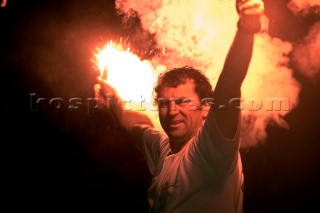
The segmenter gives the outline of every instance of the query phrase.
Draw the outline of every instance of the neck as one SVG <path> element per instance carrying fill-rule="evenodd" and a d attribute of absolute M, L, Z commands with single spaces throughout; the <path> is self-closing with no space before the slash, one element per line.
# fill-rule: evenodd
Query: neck
<path fill-rule="evenodd" d="M 176 138 L 171 136 L 169 136 L 169 142 L 172 153 L 176 153 L 180 151 L 192 138 L 196 135 L 197 131 L 194 131 L 192 134 L 183 138 L 178 138 L 180 137 Z"/>
<path fill-rule="evenodd" d="M 186 143 L 186 142 L 183 143 L 170 140 L 170 144 L 171 152 L 173 153 L 177 153 L 183 148 Z"/>
<path fill-rule="evenodd" d="M 170 148 L 171 148 L 172 153 L 176 153 L 180 151 L 193 137 L 194 135 L 193 136 L 187 139 L 183 139 L 171 138 L 169 137 Z"/>

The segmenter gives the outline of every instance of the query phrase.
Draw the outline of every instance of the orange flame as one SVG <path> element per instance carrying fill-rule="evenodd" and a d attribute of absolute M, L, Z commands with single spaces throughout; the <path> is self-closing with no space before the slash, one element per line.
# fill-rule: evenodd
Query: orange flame
<path fill-rule="evenodd" d="M 121 98 L 127 102 L 134 103 L 138 104 L 142 102 L 151 103 L 153 86 L 155 82 L 156 78 L 155 71 L 152 65 L 149 61 L 145 60 L 141 61 L 141 59 L 136 55 L 130 52 L 130 48 L 124 50 L 122 46 L 123 45 L 115 44 L 111 41 L 101 50 L 97 50 L 100 52 L 95 55 L 98 61 L 98 65 L 100 69 L 100 75 L 105 78 L 107 78 L 109 84 L 115 88 L 118 92 Z"/>

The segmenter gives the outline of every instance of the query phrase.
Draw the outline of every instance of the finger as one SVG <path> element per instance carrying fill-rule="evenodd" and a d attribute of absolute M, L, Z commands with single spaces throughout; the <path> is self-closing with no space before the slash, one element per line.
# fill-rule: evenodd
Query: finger
<path fill-rule="evenodd" d="M 264 9 L 264 5 L 262 1 L 260 0 L 249 0 L 251 1 L 247 1 L 243 3 L 240 3 L 239 8 L 242 11 L 247 9 L 256 8 L 260 8 L 262 10 Z"/>
<path fill-rule="evenodd" d="M 100 77 L 102 76 L 97 76 L 97 80 L 99 84 L 102 84 L 107 82 Z"/>
<path fill-rule="evenodd" d="M 101 89 L 101 85 L 99 84 L 95 84 L 94 87 L 95 90 L 100 90 Z"/>
<path fill-rule="evenodd" d="M 240 5 L 239 7 L 240 11 L 243 11 L 251 9 L 258 9 L 263 10 L 264 8 L 263 4 L 258 4 L 254 3 L 252 4 L 248 4 Z"/>
<path fill-rule="evenodd" d="M 246 16 L 255 16 L 253 15 L 261 16 L 264 12 L 264 10 L 260 8 L 252 8 L 250 9 L 246 9 L 241 11 L 240 14 L 241 16 L 245 15 Z"/>
<path fill-rule="evenodd" d="M 263 12 L 264 11 L 258 8 L 256 8 L 254 9 L 245 10 L 240 14 L 245 15 L 251 16 L 256 15 L 261 15 Z"/>
<path fill-rule="evenodd" d="M 94 94 L 95 98 L 100 99 L 101 97 L 101 86 L 99 84 L 95 84 L 97 85 L 94 85 Z"/>
<path fill-rule="evenodd" d="M 95 84 L 94 87 L 94 95 L 97 103 L 98 109 L 102 109 L 104 104 L 104 100 L 102 96 L 101 95 L 100 90 L 101 92 L 101 86 L 99 84 Z"/>

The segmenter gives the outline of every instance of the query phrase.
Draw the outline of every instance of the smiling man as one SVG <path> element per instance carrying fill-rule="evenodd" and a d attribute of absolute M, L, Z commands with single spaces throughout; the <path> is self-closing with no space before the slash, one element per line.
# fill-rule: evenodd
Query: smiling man
<path fill-rule="evenodd" d="M 156 130 L 151 121 L 146 115 L 138 112 L 124 110 L 123 103 L 115 90 L 105 81 L 98 77 L 99 83 L 95 85 L 95 93 L 100 109 L 113 113 L 120 126 L 132 136 L 137 146 L 143 153 L 153 176 L 148 193 L 148 199 L 150 206 L 150 212 L 180 212 L 184 213 L 191 212 L 221 212 L 226 213 L 243 212 L 243 178 L 241 158 L 239 153 L 240 141 L 239 133 L 240 119 L 240 111 L 227 107 L 222 110 L 214 106 L 227 106 L 230 100 L 241 96 L 240 88 L 248 69 L 252 54 L 254 36 L 260 29 L 260 18 L 263 12 L 263 2 L 259 0 L 237 0 L 237 10 L 239 14 L 238 29 L 214 91 L 209 81 L 201 71 L 188 66 L 174 69 L 161 74 L 155 87 L 155 102 L 158 106 L 160 123 L 165 133 Z M 106 97 L 112 95 L 112 99 Z"/>
<path fill-rule="evenodd" d="M 207 78 L 199 71 L 191 67 L 187 67 L 177 68 L 163 74 L 159 78 L 155 90 L 156 95 L 154 102 L 158 105 L 160 122 L 162 127 L 170 139 L 169 141 L 172 153 L 178 152 L 184 145 L 187 141 L 195 135 L 204 122 L 209 109 L 209 101 L 213 96 L 212 86 Z"/>

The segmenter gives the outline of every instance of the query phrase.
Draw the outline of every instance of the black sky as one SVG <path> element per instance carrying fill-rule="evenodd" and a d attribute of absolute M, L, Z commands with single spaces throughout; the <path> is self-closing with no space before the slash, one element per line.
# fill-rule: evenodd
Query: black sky
<path fill-rule="evenodd" d="M 129 138 L 113 123 L 112 119 L 92 109 L 92 88 L 97 74 L 91 61 L 95 49 L 111 39 L 118 40 L 123 37 L 136 44 L 150 43 L 150 36 L 139 37 L 141 30 L 135 20 L 130 28 L 122 26 L 120 17 L 114 9 L 114 2 L 106 0 L 64 0 L 48 1 L 32 0 L 28 1 L 8 0 L 8 6 L 0 9 L 1 33 L 0 41 L 1 85 L 2 139 L 4 191 L 7 203 L 13 208 L 21 207 L 33 209 L 40 208 L 39 203 L 45 204 L 46 208 L 61 208 L 65 204 L 72 208 L 99 207 L 104 211 L 117 207 L 119 213 L 129 209 L 136 212 L 147 212 L 147 201 L 146 192 L 151 178 L 143 158 L 131 143 Z M 245 212 L 292 212 L 299 209 L 308 212 L 306 208 L 313 207 L 318 208 L 320 184 L 320 118 L 319 114 L 320 96 L 319 85 L 312 83 L 296 71 L 294 76 L 302 86 L 299 105 L 286 116 L 291 129 L 285 129 L 274 126 L 268 128 L 268 138 L 265 144 L 242 152 L 245 180 Z M 267 14 L 270 20 L 270 35 L 293 42 L 300 41 L 307 35 L 309 27 L 320 17 L 313 16 L 299 17 L 295 16 L 287 9 L 285 0 L 265 1 Z M 70 98 L 79 98 L 79 109 L 70 109 Z M 54 98 L 60 98 L 55 102 L 49 102 Z M 59 110 L 55 104 L 61 104 Z M 39 98 L 44 98 L 38 103 Z"/>

